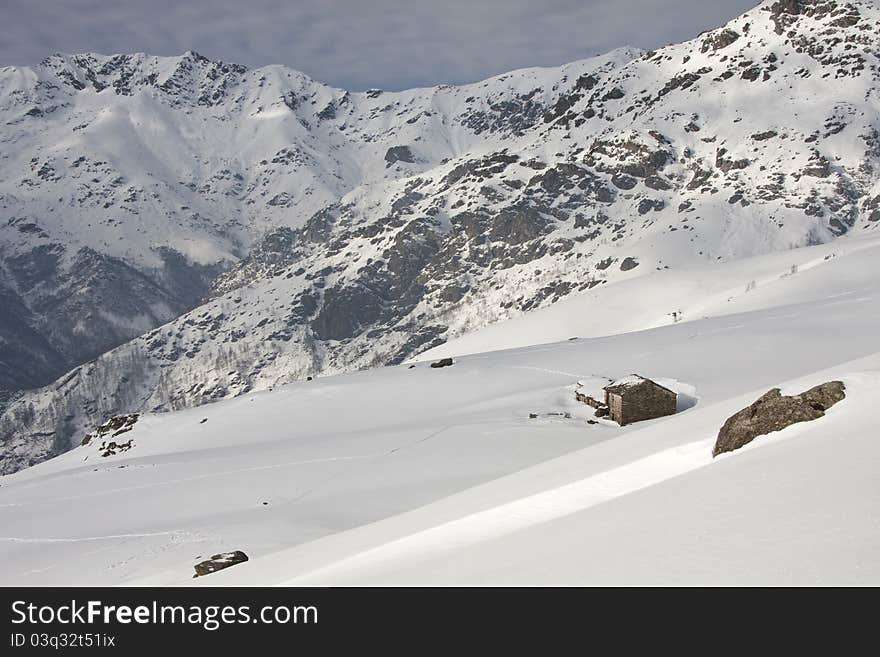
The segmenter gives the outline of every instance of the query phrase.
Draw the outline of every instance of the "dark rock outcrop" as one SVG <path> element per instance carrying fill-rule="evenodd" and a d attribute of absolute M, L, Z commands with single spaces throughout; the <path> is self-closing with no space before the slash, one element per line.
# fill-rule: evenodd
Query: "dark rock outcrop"
<path fill-rule="evenodd" d="M 99 450 L 102 457 L 108 457 L 130 450 L 134 445 L 131 439 L 123 443 L 118 443 L 114 441 L 110 441 L 109 443 L 103 443 L 99 446 Z"/>
<path fill-rule="evenodd" d="M 771 389 L 748 407 L 736 413 L 727 420 L 719 432 L 713 451 L 713 456 L 732 451 L 747 444 L 759 436 L 783 429 L 795 423 L 815 420 L 823 416 L 826 410 L 845 397 L 845 387 L 842 381 L 832 381 L 820 385 L 796 396 L 783 396 L 779 388 Z"/>
<path fill-rule="evenodd" d="M 115 437 L 132 430 L 140 415 L 134 412 L 133 414 L 113 416 L 101 425 L 92 433 L 87 434 L 82 440 L 81 445 L 86 445 L 90 443 L 93 438 Z M 116 443 L 111 443 L 111 445 L 116 445 Z M 103 444 L 101 449 L 104 449 Z"/>
<path fill-rule="evenodd" d="M 734 30 L 727 28 L 714 33 L 703 41 L 700 52 L 705 53 L 709 51 L 716 51 L 727 47 L 737 40 L 741 35 Z"/>
<path fill-rule="evenodd" d="M 453 358 L 444 358 L 437 361 L 431 363 L 430 368 L 441 368 L 450 366 L 454 364 Z"/>
<path fill-rule="evenodd" d="M 215 572 L 249 560 L 248 556 L 243 551 L 238 550 L 234 551 L 216 554 L 209 559 L 194 565 L 195 574 L 193 578 L 210 574 Z"/>
<path fill-rule="evenodd" d="M 409 146 L 402 145 L 390 147 L 386 152 L 384 158 L 388 166 L 397 162 L 414 163 L 416 159 Z"/>
<path fill-rule="evenodd" d="M 625 272 L 636 268 L 639 264 L 638 260 L 634 258 L 630 257 L 626 257 L 620 264 L 620 270 Z"/>

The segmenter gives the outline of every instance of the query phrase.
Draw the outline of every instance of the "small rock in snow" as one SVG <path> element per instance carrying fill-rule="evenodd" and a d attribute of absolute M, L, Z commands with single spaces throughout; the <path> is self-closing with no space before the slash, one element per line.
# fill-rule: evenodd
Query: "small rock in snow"
<path fill-rule="evenodd" d="M 195 573 L 194 578 L 212 573 L 249 560 L 248 556 L 243 551 L 237 550 L 235 551 L 216 554 L 209 559 L 199 563 L 194 566 Z"/>

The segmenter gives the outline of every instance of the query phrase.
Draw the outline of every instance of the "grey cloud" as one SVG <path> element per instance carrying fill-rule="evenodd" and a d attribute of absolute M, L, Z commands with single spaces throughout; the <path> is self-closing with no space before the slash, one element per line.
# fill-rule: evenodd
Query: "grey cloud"
<path fill-rule="evenodd" d="M 204 0 L 196 3 L 177 0 L 4 0 L 4 28 L 0 34 L 0 65 L 33 65 L 52 52 L 142 52 L 174 56 L 192 48 L 212 58 L 257 66 L 276 63 L 296 68 L 321 81 L 351 89 L 378 87 L 389 89 L 473 81 L 516 68 L 540 65 L 557 65 L 627 45 L 649 48 L 690 38 L 737 15 L 754 5 L 756 0 L 454 0 L 423 2 L 419 0 L 298 0 Z"/>

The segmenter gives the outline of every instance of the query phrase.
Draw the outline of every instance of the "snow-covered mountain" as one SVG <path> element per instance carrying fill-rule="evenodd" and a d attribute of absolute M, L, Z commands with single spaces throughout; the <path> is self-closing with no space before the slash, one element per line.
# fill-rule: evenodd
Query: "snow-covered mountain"
<path fill-rule="evenodd" d="M 109 432 L 44 463 L 0 478 L 0 583 L 10 585 L 526 584 L 872 585 L 880 583 L 880 443 L 876 438 L 880 384 L 880 239 L 879 235 L 846 238 L 827 244 L 679 271 L 664 271 L 609 285 L 538 311 L 541 322 L 524 328 L 531 314 L 496 325 L 485 344 L 560 341 L 459 357 L 450 368 L 401 365 L 298 382 L 193 409 L 142 415 L 118 437 Z M 823 417 L 763 436 L 730 454 L 712 458 L 713 442 L 725 419 L 777 385 L 790 395 L 830 380 L 844 381 L 846 396 Z M 658 379 L 679 393 L 679 413 L 622 427 L 593 417 L 593 408 L 576 401 L 575 390 L 634 372 Z M 211 554 L 243 550 L 250 561 L 194 581 L 192 568 Z M 629 331 L 606 337 L 567 339 L 600 313 Z M 649 328 L 670 306 L 660 290 L 682 288 L 685 321 Z M 615 287 L 644 307 L 640 329 L 625 304 L 612 298 Z"/>
<path fill-rule="evenodd" d="M 628 49 L 558 68 L 521 70 L 463 87 L 356 93 L 332 89 L 281 66 L 250 70 L 188 54 L 178 58 L 84 55 L 51 57 L 36 69 L 0 69 L 1 162 L 0 285 L 4 311 L 0 326 L 0 387 L 13 390 L 45 384 L 67 368 L 106 352 L 41 389 L 14 395 L 0 421 L 2 471 L 12 471 L 77 445 L 85 431 L 117 412 L 181 409 L 311 376 L 395 363 L 472 330 L 595 288 L 669 268 L 695 267 L 820 243 L 873 230 L 880 224 L 880 58 L 880 8 L 871 2 L 776 0 L 690 41 L 646 53 Z"/>

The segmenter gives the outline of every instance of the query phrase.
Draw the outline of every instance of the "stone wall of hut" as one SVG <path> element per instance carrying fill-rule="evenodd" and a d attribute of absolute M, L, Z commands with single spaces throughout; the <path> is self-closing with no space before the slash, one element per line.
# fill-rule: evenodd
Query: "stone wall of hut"
<path fill-rule="evenodd" d="M 608 393 L 607 398 L 611 419 L 622 425 L 634 422 L 675 414 L 676 410 L 676 397 L 675 393 L 647 382 L 616 393 Z"/>

